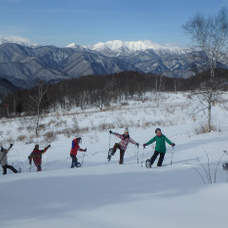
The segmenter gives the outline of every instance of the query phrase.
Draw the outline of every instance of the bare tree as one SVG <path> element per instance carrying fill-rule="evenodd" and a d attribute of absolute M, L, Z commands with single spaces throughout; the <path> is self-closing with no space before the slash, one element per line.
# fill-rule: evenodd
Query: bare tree
<path fill-rule="evenodd" d="M 221 81 L 217 81 L 215 77 L 215 73 L 219 63 L 227 63 L 228 41 L 228 13 L 225 7 L 218 12 L 217 16 L 205 18 L 205 17 L 199 14 L 189 20 L 183 27 L 184 31 L 189 34 L 193 43 L 193 49 L 202 55 L 200 56 L 204 61 L 209 72 L 210 76 L 209 82 L 204 84 L 204 87 L 201 88 L 204 95 L 206 95 L 205 104 L 206 102 L 208 117 L 208 130 L 211 131 L 212 129 L 212 116 L 211 118 L 212 107 L 218 86 L 221 85 Z M 200 66 L 203 68 L 205 66 Z"/>
<path fill-rule="evenodd" d="M 44 98 L 47 92 L 47 87 L 44 87 L 44 84 L 40 83 L 32 92 L 29 96 L 29 98 L 30 102 L 28 104 L 31 110 L 35 111 L 36 117 L 36 124 L 35 131 L 37 137 L 38 135 L 38 130 L 40 121 L 41 107 L 42 103 L 44 102 Z"/>
<path fill-rule="evenodd" d="M 85 110 L 86 105 L 86 101 L 88 97 L 89 93 L 89 91 L 85 89 L 81 91 L 80 94 L 80 106 L 83 111 Z"/>

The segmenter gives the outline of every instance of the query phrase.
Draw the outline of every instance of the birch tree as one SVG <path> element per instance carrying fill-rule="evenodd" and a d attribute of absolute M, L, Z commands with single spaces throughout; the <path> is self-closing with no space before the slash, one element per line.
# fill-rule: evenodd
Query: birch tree
<path fill-rule="evenodd" d="M 208 131 L 210 132 L 212 129 L 212 105 L 215 100 L 216 91 L 219 85 L 221 85 L 221 81 L 216 80 L 216 69 L 223 63 L 227 64 L 228 42 L 228 15 L 227 8 L 223 7 L 216 16 L 206 18 L 202 15 L 198 14 L 189 20 L 183 27 L 184 31 L 189 35 L 192 41 L 192 48 L 200 54 L 200 58 L 204 60 L 203 62 L 206 63 L 206 69 L 209 71 L 209 79 L 208 83 L 204 83 L 204 85 L 201 89 L 201 93 L 206 98 L 204 101 L 206 105 L 207 109 Z M 200 66 L 204 68 L 205 66 Z"/>
<path fill-rule="evenodd" d="M 45 87 L 41 82 L 32 92 L 29 96 L 29 104 L 28 104 L 31 110 L 35 112 L 36 116 L 36 124 L 35 129 L 36 137 L 38 137 L 38 130 L 40 122 L 41 112 L 41 105 L 43 104 L 45 95 L 46 95 L 47 91 L 47 87 Z"/>

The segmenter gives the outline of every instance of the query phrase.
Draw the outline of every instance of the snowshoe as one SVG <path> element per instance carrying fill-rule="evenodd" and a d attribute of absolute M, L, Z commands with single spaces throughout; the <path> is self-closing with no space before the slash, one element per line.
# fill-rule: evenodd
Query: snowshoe
<path fill-rule="evenodd" d="M 150 159 L 147 159 L 145 163 L 145 165 L 147 168 L 151 168 L 151 164 Z"/>
<path fill-rule="evenodd" d="M 226 161 L 225 164 L 224 162 L 222 166 L 224 171 L 225 169 L 227 172 L 228 168 L 228 163 Z"/>
<path fill-rule="evenodd" d="M 114 155 L 113 152 L 113 148 L 110 148 L 108 152 L 108 158 L 107 156 L 108 163 L 111 159 L 111 156 Z"/>
<path fill-rule="evenodd" d="M 79 161 L 76 165 L 77 169 L 79 167 L 81 167 L 81 163 Z"/>

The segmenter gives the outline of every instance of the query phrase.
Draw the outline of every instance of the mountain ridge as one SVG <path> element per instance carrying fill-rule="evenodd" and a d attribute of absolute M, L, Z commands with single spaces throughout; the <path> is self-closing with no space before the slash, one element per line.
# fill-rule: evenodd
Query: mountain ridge
<path fill-rule="evenodd" d="M 176 47 L 166 46 L 160 45 L 148 40 L 144 41 L 117 41 L 109 41 L 105 43 L 101 42 L 92 46 L 82 46 L 74 44 L 69 45 L 63 48 L 49 45 L 49 46 L 34 45 L 30 46 L 6 42 L 0 45 L 0 78 L 6 79 L 14 85 L 23 88 L 30 88 L 36 85 L 37 81 L 43 81 L 47 83 L 53 83 L 64 80 L 90 75 L 105 75 L 119 73 L 125 71 L 137 71 L 143 73 L 150 73 L 177 78 L 188 78 L 205 70 L 204 66 L 205 64 L 202 59 L 193 55 L 189 50 Z M 228 68 L 228 66 L 223 65 L 223 67 Z"/>
<path fill-rule="evenodd" d="M 83 46 L 84 48 L 94 50 L 99 52 L 103 52 L 107 50 L 114 52 L 131 52 L 142 51 L 151 50 L 158 51 L 163 50 L 176 53 L 185 53 L 186 51 L 185 49 L 173 46 L 163 45 L 161 45 L 150 40 L 136 41 L 128 41 L 116 40 L 112 40 L 114 41 L 100 42 L 98 43 L 93 45 Z M 74 43 L 67 45 L 67 47 L 74 48 L 78 48 L 79 45 L 78 45 Z"/>
<path fill-rule="evenodd" d="M 124 71 L 132 70 L 133 71 L 139 71 L 137 68 L 130 64 L 114 58 L 110 58 L 96 52 L 84 50 L 82 47 L 78 50 L 67 48 L 58 48 L 54 46 L 42 46 L 30 47 L 12 43 L 5 43 L 0 46 L 0 78 L 4 78 L 21 88 L 29 88 L 34 87 L 38 80 L 41 80 L 47 83 L 50 82 L 56 82 L 63 80 L 89 75 L 102 75 Z"/>

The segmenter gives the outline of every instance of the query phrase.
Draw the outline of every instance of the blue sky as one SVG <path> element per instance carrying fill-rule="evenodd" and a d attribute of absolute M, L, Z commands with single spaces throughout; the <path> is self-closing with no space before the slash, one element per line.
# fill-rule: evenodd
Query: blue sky
<path fill-rule="evenodd" d="M 61 47 L 74 43 L 81 45 L 91 45 L 100 42 L 106 42 L 110 40 L 114 40 L 135 41 L 148 39 L 160 44 L 164 44 L 171 43 L 180 46 L 186 46 L 189 42 L 188 37 L 184 34 L 181 26 L 186 23 L 188 19 L 198 13 L 205 15 L 216 15 L 219 10 L 224 6 L 228 7 L 228 0 L 0 0 L 0 35 L 4 36 L 9 35 L 18 36 L 30 39 L 33 42 L 43 45 L 55 45 Z"/>

